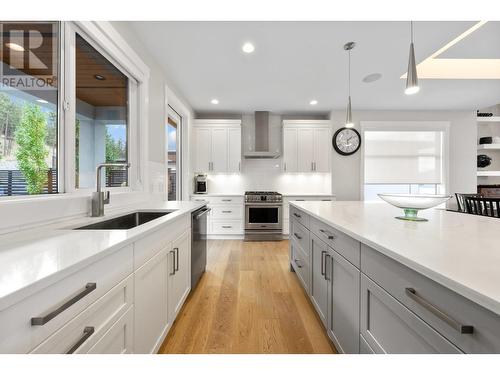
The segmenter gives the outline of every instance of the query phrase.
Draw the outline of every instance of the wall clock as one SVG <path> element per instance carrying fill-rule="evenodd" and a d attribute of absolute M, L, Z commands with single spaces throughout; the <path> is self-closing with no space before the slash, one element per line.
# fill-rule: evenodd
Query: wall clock
<path fill-rule="evenodd" d="M 360 147 L 361 143 L 361 139 L 360 135 L 358 131 L 352 128 L 348 128 L 344 127 L 337 130 L 334 135 L 332 139 L 332 144 L 336 152 L 342 155 L 346 156 L 354 154 Z"/>

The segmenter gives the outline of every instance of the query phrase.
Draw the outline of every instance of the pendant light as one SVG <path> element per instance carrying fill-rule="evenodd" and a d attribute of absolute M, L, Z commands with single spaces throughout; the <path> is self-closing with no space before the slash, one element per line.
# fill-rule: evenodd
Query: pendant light
<path fill-rule="evenodd" d="M 414 48 L 413 37 L 413 23 L 414 22 L 410 21 L 410 28 L 411 40 L 409 54 L 409 59 L 408 63 L 407 76 L 405 94 L 408 95 L 413 95 L 419 91 L 418 79 L 416 67 Z"/>
<path fill-rule="evenodd" d="M 350 94 L 350 90 L 351 82 L 350 84 L 351 76 L 351 51 L 355 46 L 355 42 L 349 42 L 344 45 L 344 50 L 348 51 L 348 57 L 349 55 L 348 64 L 348 101 L 346 111 L 346 119 L 345 126 L 346 128 L 350 128 L 354 127 L 354 124 L 352 119 L 351 98 Z"/>

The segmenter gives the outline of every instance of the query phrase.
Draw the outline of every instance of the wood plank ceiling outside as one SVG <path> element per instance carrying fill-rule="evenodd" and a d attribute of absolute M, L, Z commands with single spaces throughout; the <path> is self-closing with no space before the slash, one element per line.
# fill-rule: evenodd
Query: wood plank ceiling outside
<path fill-rule="evenodd" d="M 96 50 L 81 37 L 77 35 L 76 42 L 76 94 L 77 98 L 95 107 L 108 106 L 127 106 L 127 77 Z M 103 80 L 99 80 L 95 78 L 96 74 L 106 78 Z"/>

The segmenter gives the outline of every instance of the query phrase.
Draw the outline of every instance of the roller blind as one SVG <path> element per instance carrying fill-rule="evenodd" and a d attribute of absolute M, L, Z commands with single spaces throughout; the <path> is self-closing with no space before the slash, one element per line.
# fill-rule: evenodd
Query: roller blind
<path fill-rule="evenodd" d="M 440 131 L 364 131 L 364 172 L 365 184 L 438 184 L 443 183 L 443 143 L 444 133 Z"/>

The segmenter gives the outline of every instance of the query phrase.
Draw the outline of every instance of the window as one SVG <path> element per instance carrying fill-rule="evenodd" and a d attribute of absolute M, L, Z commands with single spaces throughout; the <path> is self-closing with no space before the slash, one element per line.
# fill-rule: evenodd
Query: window
<path fill-rule="evenodd" d="M 0 27 L 0 155 L 0 196 L 35 194 L 50 194 L 58 192 L 58 111 L 59 75 L 59 24 L 52 22 L 1 22 Z"/>
<path fill-rule="evenodd" d="M 129 78 L 117 68 L 82 37 L 76 33 L 76 80 L 75 169 L 75 188 L 93 188 L 95 184 L 95 170 L 99 163 L 124 163 L 128 161 L 128 98 Z M 128 170 L 120 168 L 107 168 L 102 177 L 106 187 L 119 187 L 128 186 Z"/>
<path fill-rule="evenodd" d="M 378 200 L 378 193 L 432 194 L 444 193 L 445 189 L 445 131 L 440 129 L 417 129 L 411 128 L 403 130 L 386 130 L 382 127 L 377 129 L 371 127 L 363 132 L 364 144 L 364 179 L 363 192 L 365 200 Z"/>
<path fill-rule="evenodd" d="M 178 113 L 169 106 L 168 115 L 168 121 L 166 129 L 167 176 L 167 182 L 168 200 L 180 200 L 181 191 L 180 180 L 181 182 L 180 161 L 180 137 L 181 123 L 182 119 Z"/>

